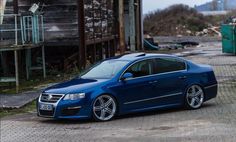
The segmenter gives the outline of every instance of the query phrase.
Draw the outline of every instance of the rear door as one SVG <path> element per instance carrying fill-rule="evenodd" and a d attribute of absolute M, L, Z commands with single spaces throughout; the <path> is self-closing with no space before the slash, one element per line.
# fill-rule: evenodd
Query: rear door
<path fill-rule="evenodd" d="M 155 89 L 156 95 L 158 99 L 156 101 L 156 105 L 161 106 L 163 105 L 178 104 L 182 103 L 183 99 L 184 90 L 187 83 L 187 74 L 186 76 L 187 71 L 187 67 L 185 62 L 180 59 L 169 57 L 163 57 L 159 58 L 156 58 L 154 62 L 155 62 L 154 72 L 156 73 L 156 79 Z"/>

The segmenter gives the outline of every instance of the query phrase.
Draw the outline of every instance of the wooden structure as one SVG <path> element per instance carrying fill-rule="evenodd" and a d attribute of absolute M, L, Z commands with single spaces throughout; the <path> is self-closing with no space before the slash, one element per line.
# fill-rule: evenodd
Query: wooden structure
<path fill-rule="evenodd" d="M 17 91 L 18 91 L 19 83 L 19 61 L 18 54 L 21 50 L 25 52 L 26 59 L 25 57 L 26 73 L 27 79 L 29 79 L 29 76 L 32 70 L 43 70 L 43 75 L 45 79 L 46 77 L 45 59 L 44 44 L 43 46 L 44 39 L 44 35 L 43 16 L 41 15 L 35 14 L 29 15 L 9 14 L 5 14 L 7 15 L 0 15 L 5 20 L 0 26 L 0 33 L 1 37 L 0 48 L 1 59 L 0 62 L 4 72 L 4 69 L 7 73 L 6 68 L 9 68 L 9 64 L 12 62 L 4 58 L 4 55 L 6 55 L 10 52 L 14 52 L 14 59 L 15 77 L 1 77 L 0 75 L 0 82 L 16 82 Z M 35 48 L 41 48 L 42 50 L 42 58 L 41 56 L 42 62 L 42 66 L 33 67 L 31 63 L 32 58 L 31 51 L 31 50 Z M 14 21 L 14 23 L 8 24 L 8 21 Z M 6 20 L 7 23 L 5 23 Z"/>
<path fill-rule="evenodd" d="M 142 0 L 52 0 L 48 1 L 44 0 L 7 0 L 5 14 L 29 14 L 28 10 L 34 3 L 39 4 L 39 12 L 43 13 L 44 33 L 46 35 L 42 44 L 45 49 L 45 56 L 47 64 L 56 62 L 61 65 L 63 69 L 67 70 L 75 64 L 81 68 L 85 68 L 88 62 L 93 63 L 102 59 L 114 56 L 116 52 L 124 53 L 127 49 L 133 51 L 142 50 Z M 6 28 L 5 26 L 12 25 L 12 23 L 3 18 L 3 22 L 7 23 L 2 29 Z M 1 37 L 5 37 L 9 35 L 1 32 Z M 4 38 L 1 38 L 1 43 L 5 42 Z M 19 66 L 23 65 L 21 62 Z"/>

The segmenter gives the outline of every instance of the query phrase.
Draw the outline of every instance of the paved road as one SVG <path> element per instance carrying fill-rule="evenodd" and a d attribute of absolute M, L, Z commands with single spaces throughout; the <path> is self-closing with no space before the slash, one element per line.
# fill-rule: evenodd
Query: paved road
<path fill-rule="evenodd" d="M 202 109 L 192 111 L 181 109 L 174 109 L 162 111 L 153 111 L 153 112 L 122 116 L 110 122 L 100 123 L 88 121 L 55 121 L 48 119 L 37 118 L 35 112 L 4 118 L 1 122 L 1 142 L 31 142 L 35 141 L 40 142 L 63 142 L 67 141 L 71 142 L 84 141 L 98 142 L 102 141 L 107 142 L 128 142 L 147 141 L 174 142 L 178 141 L 189 142 L 236 142 L 236 60 L 236 56 L 225 55 L 221 55 L 220 44 L 206 43 L 204 45 L 197 48 L 197 50 L 201 50 L 201 54 L 187 57 L 197 63 L 205 63 L 213 65 L 215 72 L 220 83 L 219 86 L 219 94 L 217 98 L 206 103 Z"/>

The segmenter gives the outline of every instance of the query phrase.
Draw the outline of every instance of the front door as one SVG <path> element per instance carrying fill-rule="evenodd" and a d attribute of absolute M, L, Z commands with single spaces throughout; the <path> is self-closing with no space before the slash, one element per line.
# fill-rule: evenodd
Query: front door
<path fill-rule="evenodd" d="M 148 101 L 155 93 L 155 87 L 153 84 L 155 81 L 155 77 L 151 76 L 153 75 L 153 59 L 149 59 L 141 61 L 140 61 L 134 64 L 128 68 L 125 72 L 126 73 L 131 73 L 133 74 L 133 78 L 128 79 L 124 81 L 120 81 L 117 86 L 112 88 L 119 96 L 119 100 L 122 104 L 120 105 L 121 109 L 125 112 L 125 111 L 136 110 L 144 108 L 151 106 L 149 101 Z"/>

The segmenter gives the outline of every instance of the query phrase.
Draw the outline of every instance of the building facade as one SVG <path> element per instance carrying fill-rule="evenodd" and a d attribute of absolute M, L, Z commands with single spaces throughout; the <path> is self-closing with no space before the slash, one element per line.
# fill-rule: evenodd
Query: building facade
<path fill-rule="evenodd" d="M 36 32 L 42 32 L 43 36 L 43 42 L 39 45 L 44 47 L 45 57 L 47 66 L 54 66 L 57 68 L 67 70 L 75 66 L 80 67 L 81 69 L 85 68 L 88 63 L 94 63 L 100 60 L 114 56 L 117 51 L 123 53 L 127 50 L 135 51 L 138 50 L 142 50 L 142 0 L 49 0 L 7 0 L 3 18 L 0 27 L 0 49 L 1 53 L 0 70 L 0 78 L 6 76 L 6 72 L 15 68 L 14 61 L 12 54 L 10 51 L 12 46 L 15 46 L 16 36 L 19 45 L 25 43 L 23 46 L 31 45 L 35 43 L 30 40 L 27 41 L 19 39 L 23 39 L 22 35 L 27 36 L 33 29 L 26 28 L 26 32 L 22 30 L 22 26 L 27 28 L 27 24 L 32 25 L 35 23 L 26 20 L 26 26 L 24 26 L 24 19 L 22 23 L 20 16 L 33 16 L 35 15 L 29 12 L 31 5 L 36 4 L 39 6 L 37 14 L 43 17 L 42 19 L 37 21 L 39 27 L 43 25 L 43 32 L 36 28 Z M 30 51 L 31 58 L 22 57 L 27 55 L 27 50 L 22 49 L 18 51 L 15 51 L 20 54 L 19 61 L 19 72 L 24 73 L 25 62 L 30 62 L 32 64 L 38 60 L 33 58 L 40 53 L 36 50 L 42 50 L 40 49 L 35 49 Z M 9 27 L 15 29 L 10 32 L 5 32 Z M 6 18 L 13 15 L 18 16 L 16 17 Z M 4 52 L 6 48 L 9 52 Z M 5 0 L 1 0 L 2 3 Z M 37 35 L 41 36 L 41 33 Z M 29 39 L 33 36 L 32 34 Z"/>

